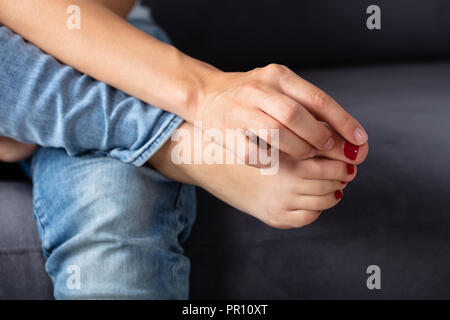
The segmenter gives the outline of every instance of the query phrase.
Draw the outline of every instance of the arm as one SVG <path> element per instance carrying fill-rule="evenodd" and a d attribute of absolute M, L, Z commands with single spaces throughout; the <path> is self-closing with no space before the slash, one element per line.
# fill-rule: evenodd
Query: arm
<path fill-rule="evenodd" d="M 7 162 L 16 162 L 27 158 L 33 154 L 36 149 L 36 145 L 20 142 L 7 137 L 0 137 L 0 161 Z M 128 16 L 129 12 L 135 1 L 133 0 L 95 0 L 98 2 L 102 3 L 117 14 L 124 18 Z M 9 55 L 15 55 L 15 48 L 25 53 L 29 53 L 29 50 L 24 43 L 22 47 L 10 47 L 11 50 L 7 52 L 3 52 L 4 61 L 12 62 L 6 57 Z M 51 57 L 47 57 L 42 53 L 38 53 L 36 49 L 36 58 L 45 59 L 52 61 Z M 121 151 L 122 155 L 130 151 L 131 145 L 122 145 L 123 150 Z M 147 109 L 147 113 L 151 113 L 157 110 L 150 106 Z M 4 41 L 14 43 L 14 36 L 10 33 L 10 39 Z M 36 132 L 41 130 L 38 126 L 34 126 L 31 131 Z M 105 86 L 103 91 L 113 91 L 113 89 Z M 59 146 L 67 149 L 67 143 L 61 143 Z M 150 127 L 152 126 L 152 122 L 147 122 L 143 125 Z M 5 64 L 0 64 L 1 70 L 4 70 L 6 66 Z M 32 82 L 27 80 L 27 76 L 24 79 L 24 84 Z M 30 112 L 36 109 L 31 105 Z M 10 63 L 7 67 L 13 69 L 13 67 Z M 11 95 L 12 92 L 8 90 L 7 95 Z M 23 136 L 17 136 L 18 139 L 23 139 Z M 142 104 L 138 101 L 135 101 L 136 104 Z M 88 133 L 85 129 L 84 134 Z M 73 153 L 73 150 L 67 150 Z M 74 132 L 75 136 L 79 135 Z M 122 125 L 121 122 L 118 126 Z M 52 126 L 47 126 L 48 128 Z"/>
<path fill-rule="evenodd" d="M 102 4 L 121 17 L 125 19 L 127 17 L 133 6 L 136 2 L 136 0 L 94 0 L 97 2 Z"/>
<path fill-rule="evenodd" d="M 186 119 L 193 118 L 187 110 L 204 74 L 211 72 L 212 68 L 181 53 L 172 46 L 159 41 L 136 28 L 102 4 L 91 0 L 1 0 L 0 5 L 0 22 L 57 59 L 92 77 L 153 105 L 179 115 Z M 69 30 L 65 24 L 70 15 L 65 12 L 70 5 L 78 5 L 81 9 L 81 30 Z M 111 6 L 110 2 L 103 1 Z"/>
<path fill-rule="evenodd" d="M 0 104 L 0 136 L 9 137 L 21 142 L 37 144 L 45 147 L 64 148 L 70 156 L 88 152 L 94 152 L 136 165 L 141 165 L 156 152 L 169 137 L 171 133 L 183 120 L 175 115 L 156 108 L 109 86 L 60 63 L 51 56 L 44 53 L 5 27 L 0 27 Z M 27 155 L 24 150 L 32 151 L 31 147 L 15 144 L 19 148 L 14 156 L 10 147 L 14 145 L 0 140 L 0 159 L 13 161 Z M 149 25 L 148 31 L 158 31 Z"/>
<path fill-rule="evenodd" d="M 185 55 L 173 47 L 148 36 L 99 3 L 87 0 L 1 0 L 0 5 L 0 21 L 53 56 L 83 72 L 157 107 L 176 114 L 190 122 L 201 120 L 204 128 L 227 129 L 260 129 L 275 128 L 280 130 L 279 149 L 298 158 L 308 157 L 315 150 L 330 150 L 336 141 L 331 131 L 320 123 L 317 118 L 326 122 L 347 140 L 358 145 L 366 143 L 368 138 L 362 126 L 329 96 L 285 67 L 274 64 L 243 73 L 224 73 L 207 64 Z M 82 21 L 81 30 L 69 30 L 66 26 L 66 8 L 74 3 L 81 8 Z"/>

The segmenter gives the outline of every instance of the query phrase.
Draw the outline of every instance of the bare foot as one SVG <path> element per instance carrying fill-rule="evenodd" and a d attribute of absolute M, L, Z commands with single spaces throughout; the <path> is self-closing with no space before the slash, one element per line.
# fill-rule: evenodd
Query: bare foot
<path fill-rule="evenodd" d="M 260 169 L 240 164 L 185 164 L 175 165 L 171 160 L 171 150 L 178 142 L 169 141 L 148 162 L 156 169 L 170 178 L 181 182 L 200 186 L 228 204 L 257 218 L 269 225 L 278 228 L 298 228 L 311 223 L 319 217 L 322 211 L 335 206 L 342 198 L 342 190 L 356 177 L 356 166 L 339 160 L 324 158 L 314 158 L 303 160 L 297 160 L 286 154 L 280 154 L 279 171 L 273 175 L 261 175 Z M 193 126 L 185 122 L 181 128 L 193 131 Z M 363 155 L 358 159 L 350 161 L 357 162 L 364 160 Z M 340 140 L 335 148 L 339 148 Z M 339 154 L 336 150 L 330 151 Z"/>

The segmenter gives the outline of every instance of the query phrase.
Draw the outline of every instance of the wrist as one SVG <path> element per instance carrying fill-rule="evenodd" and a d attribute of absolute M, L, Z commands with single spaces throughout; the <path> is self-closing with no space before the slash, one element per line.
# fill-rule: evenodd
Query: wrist
<path fill-rule="evenodd" d="M 203 108 L 208 105 L 207 101 L 212 86 L 225 74 L 222 71 L 207 63 L 197 60 L 185 55 L 184 54 L 182 65 L 189 67 L 184 68 L 185 70 L 186 79 L 184 83 L 183 94 L 183 102 L 182 102 L 184 113 L 181 117 L 189 123 L 193 124 L 194 121 L 202 120 Z"/>
<path fill-rule="evenodd" d="M 222 76 L 223 72 L 208 64 L 193 58 L 183 53 L 173 46 L 158 42 L 158 48 L 160 52 L 153 57 L 148 57 L 145 63 L 141 65 L 140 73 L 136 75 L 139 95 L 133 95 L 156 107 L 177 115 L 188 122 L 192 123 L 199 118 L 199 114 L 208 91 L 212 82 L 216 82 Z"/>

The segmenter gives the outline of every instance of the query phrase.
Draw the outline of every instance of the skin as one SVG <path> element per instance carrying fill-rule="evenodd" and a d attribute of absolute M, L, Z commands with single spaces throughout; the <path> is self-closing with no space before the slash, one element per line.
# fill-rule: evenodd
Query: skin
<path fill-rule="evenodd" d="M 174 48 L 149 37 L 123 21 L 135 1 L 119 0 L 77 1 L 54 0 L 42 1 L 36 0 L 12 1 L 2 0 L 0 4 L 0 21 L 46 51 L 75 68 L 160 108 L 179 115 L 188 121 L 181 127 L 193 132 L 193 120 L 201 120 L 205 128 L 217 128 L 222 131 L 228 128 L 259 129 L 280 129 L 280 169 L 276 175 L 264 176 L 260 174 L 259 169 L 239 164 L 213 165 L 202 164 L 192 165 L 175 165 L 170 158 L 171 150 L 177 144 L 170 140 L 150 159 L 149 165 L 172 179 L 202 187 L 229 204 L 276 228 L 298 228 L 315 221 L 323 210 L 333 207 L 340 201 L 334 195 L 335 190 L 342 190 L 357 174 L 347 174 L 347 163 L 361 164 L 368 154 L 367 136 L 359 123 L 340 107 L 332 98 L 285 67 L 274 64 L 242 73 L 225 73 L 211 66 L 182 54 Z M 0 141 L 0 160 L 12 162 L 26 158 L 34 152 L 35 146 L 22 143 L 2 137 Z M 83 17 L 88 20 L 83 26 L 84 31 L 77 33 L 69 32 L 65 27 L 60 15 L 69 4 L 77 4 L 82 7 Z M 351 161 L 344 156 L 343 149 L 346 140 L 361 146 L 357 158 Z M 355 137 L 355 129 L 361 130 L 363 136 Z M 39 10 L 40 14 L 37 18 L 32 10 Z"/>
<path fill-rule="evenodd" d="M 336 139 L 332 131 L 319 121 L 323 121 L 348 141 L 357 145 L 364 145 L 368 138 L 362 126 L 335 101 L 324 92 L 282 65 L 272 64 L 246 72 L 223 72 L 212 66 L 184 54 L 172 46 L 160 42 L 129 24 L 123 17 L 133 1 L 124 1 L 118 8 L 119 1 L 67 0 L 1 0 L 0 5 L 0 22 L 61 61 L 96 79 L 100 80 L 161 109 L 177 114 L 188 122 L 202 121 L 204 129 L 213 128 L 223 131 L 227 129 L 280 129 L 280 150 L 298 159 L 305 159 L 314 149 L 323 151 L 332 148 Z M 69 30 L 66 26 L 67 15 L 66 10 L 70 5 L 78 5 L 81 9 L 81 30 Z"/>
<path fill-rule="evenodd" d="M 7 162 L 16 162 L 27 158 L 32 155 L 36 148 L 36 146 L 31 144 L 27 144 L 16 141 L 7 137 L 0 137 L 0 161 Z"/>
<path fill-rule="evenodd" d="M 340 202 L 334 195 L 334 191 L 344 189 L 356 176 L 356 166 L 353 174 L 348 174 L 347 163 L 332 158 L 337 152 L 331 151 L 322 152 L 327 158 L 318 157 L 302 160 L 298 160 L 285 153 L 280 153 L 280 165 L 278 173 L 274 175 L 261 175 L 259 169 L 241 164 L 185 164 L 175 165 L 171 160 L 171 151 L 178 142 L 168 141 L 149 161 L 150 165 L 168 177 L 181 182 L 195 185 L 203 188 L 222 200 L 238 209 L 247 213 L 273 227 L 282 229 L 302 227 L 315 221 L 320 215 L 322 211 L 333 207 Z M 362 148 L 354 162 L 356 164 L 362 163 L 366 159 L 368 148 Z M 192 137 L 194 128 L 191 124 L 185 123 L 180 127 L 190 131 Z"/>
<path fill-rule="evenodd" d="M 342 190 L 355 178 L 357 173 L 356 166 L 365 160 L 369 150 L 365 145 L 360 149 L 357 158 L 351 162 L 355 165 L 354 174 L 348 174 L 347 164 L 344 160 L 340 146 L 344 144 L 345 140 L 337 135 L 338 139 L 334 148 L 328 151 L 321 151 L 319 156 L 303 160 L 299 160 L 285 153 L 281 153 L 278 173 L 274 175 L 261 175 L 259 169 L 241 164 L 185 164 L 175 165 L 171 160 L 171 153 L 177 142 L 170 140 L 149 160 L 148 164 L 171 179 L 184 183 L 195 185 L 203 188 L 225 202 L 275 228 L 285 229 L 302 227 L 315 221 L 320 215 L 322 211 L 333 207 L 341 201 L 334 196 L 335 190 Z M 32 154 L 34 146 L 25 144 L 6 138 L 0 138 L 0 160 L 18 161 Z M 187 129 L 193 137 L 194 126 L 188 123 L 183 123 L 180 129 Z M 204 140 L 205 147 L 211 141 Z M 224 160 L 227 152 L 224 148 Z"/>
<path fill-rule="evenodd" d="M 126 18 L 131 10 L 136 1 L 134 0 L 94 0 L 97 2 L 102 4 L 109 9 L 118 15 L 123 18 Z"/>

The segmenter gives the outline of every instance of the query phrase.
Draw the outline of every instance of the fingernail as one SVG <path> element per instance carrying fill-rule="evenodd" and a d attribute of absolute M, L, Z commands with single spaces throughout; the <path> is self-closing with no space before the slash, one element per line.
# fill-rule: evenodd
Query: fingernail
<path fill-rule="evenodd" d="M 368 136 L 366 132 L 360 128 L 356 128 L 353 134 L 355 139 L 361 144 L 366 142 L 368 138 Z"/>
<path fill-rule="evenodd" d="M 327 142 L 324 146 L 324 147 L 326 150 L 330 150 L 334 145 L 334 140 L 331 136 L 331 138 L 329 138 Z"/>
<path fill-rule="evenodd" d="M 347 183 L 345 181 L 341 181 L 341 184 L 344 185 Z"/>
<path fill-rule="evenodd" d="M 347 168 L 348 174 L 352 175 L 353 174 L 354 174 L 355 169 L 353 165 L 349 164 L 347 164 Z"/>
<path fill-rule="evenodd" d="M 311 158 L 317 155 L 317 151 L 314 147 L 309 154 L 308 157 L 309 158 Z"/>
<path fill-rule="evenodd" d="M 338 200 L 342 198 L 343 194 L 341 190 L 336 190 L 335 193 L 335 198 Z"/>
<path fill-rule="evenodd" d="M 359 146 L 357 146 L 347 141 L 344 146 L 344 152 L 345 156 L 351 160 L 355 160 L 357 157 L 359 150 Z"/>

